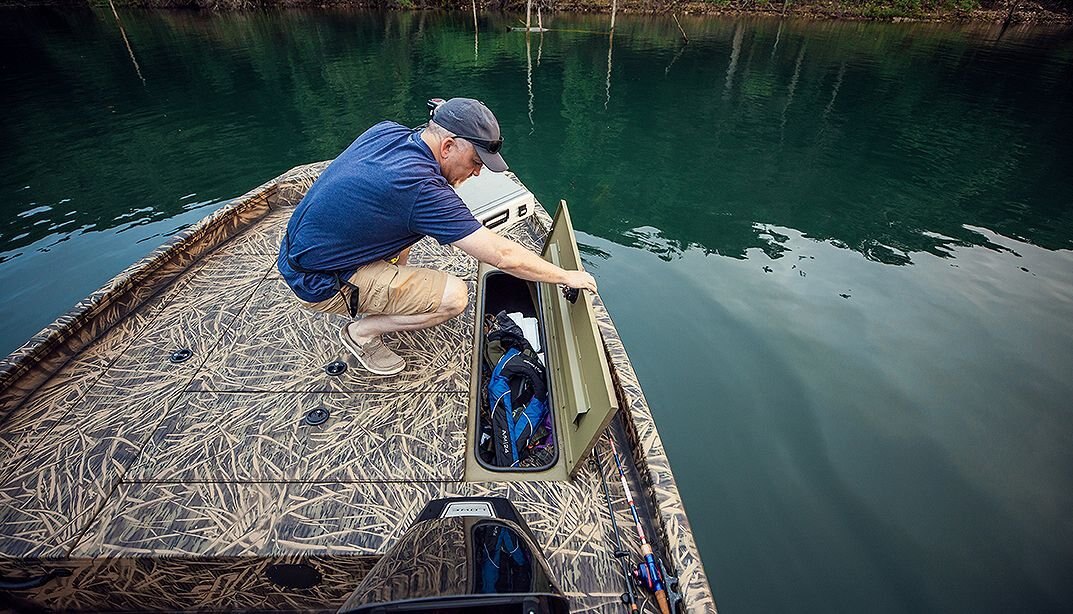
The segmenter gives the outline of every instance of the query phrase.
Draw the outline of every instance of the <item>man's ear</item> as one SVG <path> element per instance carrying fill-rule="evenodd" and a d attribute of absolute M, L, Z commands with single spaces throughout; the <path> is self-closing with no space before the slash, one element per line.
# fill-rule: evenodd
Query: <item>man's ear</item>
<path fill-rule="evenodd" d="M 451 137 L 444 137 L 440 143 L 440 153 L 442 158 L 446 158 L 448 153 L 454 150 L 457 146 L 455 140 Z"/>

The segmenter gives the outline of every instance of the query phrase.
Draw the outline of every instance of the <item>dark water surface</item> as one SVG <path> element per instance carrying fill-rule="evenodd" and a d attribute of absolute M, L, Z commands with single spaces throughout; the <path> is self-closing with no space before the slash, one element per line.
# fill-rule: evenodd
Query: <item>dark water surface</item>
<path fill-rule="evenodd" d="M 210 16 L 179 12 L 122 12 L 125 39 L 110 11 L 6 10 L 0 14 L 0 349 L 8 352 L 118 272 L 225 201 L 293 166 L 334 156 L 365 128 L 384 117 L 418 125 L 428 96 L 467 95 L 484 99 L 504 122 L 507 161 L 545 204 L 570 200 L 586 255 L 633 359 L 659 424 L 720 608 L 730 612 L 1070 611 L 1073 607 L 1073 121 L 1073 40 L 1068 32 L 955 26 L 718 19 L 683 19 L 692 42 L 683 47 L 671 20 L 626 18 L 610 41 L 605 18 L 555 17 L 543 39 L 507 33 L 505 18 L 482 15 L 478 42 L 467 14 L 278 13 Z"/>

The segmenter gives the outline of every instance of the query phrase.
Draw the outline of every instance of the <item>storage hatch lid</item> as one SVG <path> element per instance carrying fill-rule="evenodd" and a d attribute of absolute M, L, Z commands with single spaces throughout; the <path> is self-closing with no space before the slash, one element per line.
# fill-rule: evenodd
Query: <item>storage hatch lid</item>
<path fill-rule="evenodd" d="M 549 367 L 558 426 L 560 447 L 569 475 L 573 476 L 611 420 L 618 406 L 590 293 L 582 291 L 575 303 L 570 303 L 555 284 L 540 283 L 540 292 L 548 345 Z M 562 200 L 542 252 L 543 258 L 567 270 L 579 270 L 581 261 L 566 202 Z"/>

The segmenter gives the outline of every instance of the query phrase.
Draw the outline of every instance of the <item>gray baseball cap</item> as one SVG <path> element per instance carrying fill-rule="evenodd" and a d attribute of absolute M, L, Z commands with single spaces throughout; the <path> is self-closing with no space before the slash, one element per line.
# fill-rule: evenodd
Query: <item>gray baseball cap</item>
<path fill-rule="evenodd" d="M 498 122 L 492 112 L 480 101 L 468 98 L 452 98 L 441 104 L 433 112 L 432 121 L 461 138 L 473 144 L 484 166 L 494 172 L 505 172 L 508 168 L 500 153 L 503 140 Z"/>

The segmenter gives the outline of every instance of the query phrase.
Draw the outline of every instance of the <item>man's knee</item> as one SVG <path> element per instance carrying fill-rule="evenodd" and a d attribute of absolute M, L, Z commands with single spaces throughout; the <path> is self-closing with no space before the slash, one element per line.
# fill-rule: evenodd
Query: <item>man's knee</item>
<path fill-rule="evenodd" d="M 454 317 L 462 313 L 465 309 L 468 303 L 468 289 L 465 283 L 452 275 L 447 279 L 439 311 L 449 315 L 449 317 Z"/>

